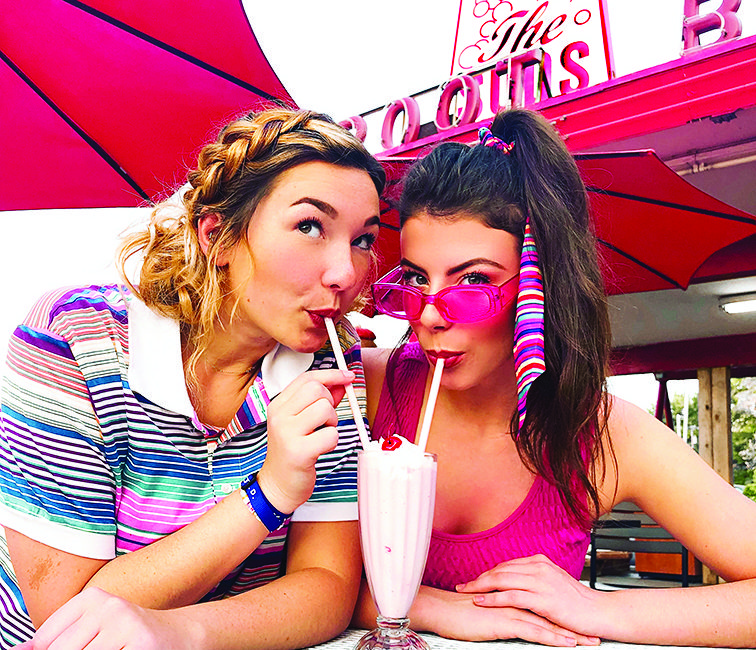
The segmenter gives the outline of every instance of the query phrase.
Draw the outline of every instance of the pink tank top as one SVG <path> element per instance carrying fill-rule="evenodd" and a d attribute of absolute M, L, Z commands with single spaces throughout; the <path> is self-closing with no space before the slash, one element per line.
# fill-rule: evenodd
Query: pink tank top
<path fill-rule="evenodd" d="M 501 523 L 486 531 L 462 535 L 433 531 L 422 584 L 454 592 L 456 585 L 469 581 L 506 560 L 543 554 L 575 578 L 580 578 L 590 538 L 590 531 L 575 521 L 565 506 L 556 487 L 538 475 L 525 499 L 515 511 Z M 423 398 L 424 387 L 429 367 L 418 343 L 407 343 L 388 365 L 372 432 L 374 439 L 396 433 L 414 441 Z"/>

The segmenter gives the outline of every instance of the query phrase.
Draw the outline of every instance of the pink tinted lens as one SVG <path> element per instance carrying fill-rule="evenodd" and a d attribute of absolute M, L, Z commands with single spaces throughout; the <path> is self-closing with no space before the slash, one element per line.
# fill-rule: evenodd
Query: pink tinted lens
<path fill-rule="evenodd" d="M 402 318 L 415 319 L 421 310 L 421 298 L 410 289 L 399 286 L 388 287 L 384 285 L 376 287 L 376 302 L 380 311 Z"/>
<path fill-rule="evenodd" d="M 424 306 L 422 297 L 418 292 L 407 290 L 403 292 L 404 308 L 405 313 L 408 319 L 415 320 L 421 317 Z"/>
<path fill-rule="evenodd" d="M 492 295 L 482 287 L 462 286 L 452 287 L 437 298 L 437 305 L 441 313 L 447 320 L 455 322 L 473 322 L 484 319 L 494 313 L 494 300 Z"/>

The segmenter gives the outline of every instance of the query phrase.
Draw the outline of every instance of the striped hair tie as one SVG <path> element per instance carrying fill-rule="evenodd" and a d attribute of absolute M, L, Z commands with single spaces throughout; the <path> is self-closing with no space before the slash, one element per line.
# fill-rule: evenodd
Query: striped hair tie
<path fill-rule="evenodd" d="M 542 275 L 538 265 L 538 258 L 535 242 L 532 236 L 528 217 L 526 221 L 520 264 L 519 286 L 517 298 L 514 339 L 514 354 L 518 399 L 519 429 L 523 426 L 526 414 L 527 394 L 531 385 L 545 370 L 544 335 L 544 299 Z"/>
<path fill-rule="evenodd" d="M 478 132 L 480 144 L 487 147 L 493 147 L 501 151 L 506 154 L 510 153 L 514 147 L 514 142 L 507 143 L 496 136 L 486 127 L 481 127 Z"/>

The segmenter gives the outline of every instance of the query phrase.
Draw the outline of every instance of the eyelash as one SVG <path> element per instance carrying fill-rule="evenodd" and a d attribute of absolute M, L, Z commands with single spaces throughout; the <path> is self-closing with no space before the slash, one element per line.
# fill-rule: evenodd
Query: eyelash
<path fill-rule="evenodd" d="M 457 284 L 459 285 L 464 284 L 466 279 L 468 284 L 491 284 L 491 277 L 485 273 L 479 271 L 475 271 L 464 275 Z M 415 287 L 423 286 L 428 284 L 428 280 L 422 274 L 409 270 L 405 270 L 402 276 L 403 283 Z M 479 281 L 473 283 L 469 282 L 472 278 Z M 423 279 L 422 284 L 417 280 Z"/>
<path fill-rule="evenodd" d="M 479 280 L 483 280 L 482 282 L 478 281 L 473 284 L 491 284 L 491 278 L 485 273 L 479 271 L 475 271 L 467 274 L 463 276 L 462 280 L 469 280 L 473 279 Z"/>
<path fill-rule="evenodd" d="M 318 219 L 314 218 L 306 218 L 308 219 L 303 219 L 297 223 L 296 228 L 305 235 L 310 235 L 302 229 L 306 226 L 311 226 L 313 225 L 318 228 L 322 235 L 323 230 L 323 226 L 322 222 Z"/>
<path fill-rule="evenodd" d="M 356 239 L 353 243 L 355 245 L 363 250 L 367 251 L 371 250 L 375 243 L 377 239 L 376 235 L 372 233 L 366 233 Z M 360 246 L 359 243 L 362 239 L 368 244 L 364 247 Z"/>
<path fill-rule="evenodd" d="M 417 287 L 422 286 L 427 283 L 427 279 L 420 274 L 414 271 L 408 270 L 404 270 L 402 276 L 402 283 L 409 286 Z M 418 283 L 418 279 L 421 279 L 425 281 L 423 284 Z"/>
<path fill-rule="evenodd" d="M 377 239 L 376 235 L 372 233 L 367 233 L 354 240 L 353 245 L 354 245 L 362 250 L 368 251 L 372 249 Z M 323 224 L 319 219 L 312 217 L 304 219 L 297 223 L 296 228 L 305 235 L 309 235 L 309 232 L 305 232 L 304 228 L 308 226 L 315 226 L 320 232 L 322 235 L 324 228 Z M 365 241 L 366 245 L 360 245 L 360 241 Z"/>

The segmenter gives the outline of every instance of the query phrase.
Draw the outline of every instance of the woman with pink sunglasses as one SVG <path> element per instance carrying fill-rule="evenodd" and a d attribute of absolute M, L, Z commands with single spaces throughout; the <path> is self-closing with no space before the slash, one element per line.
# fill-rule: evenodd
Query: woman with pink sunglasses
<path fill-rule="evenodd" d="M 753 618 L 756 596 L 756 505 L 727 484 L 670 430 L 644 411 L 606 393 L 611 338 L 607 306 L 588 214 L 586 193 L 574 161 L 554 129 L 536 113 L 517 110 L 499 114 L 474 147 L 449 142 L 438 147 L 409 169 L 401 199 L 401 266 L 373 286 L 376 310 L 409 321 L 412 334 L 396 350 L 364 350 L 370 420 L 374 437 L 399 435 L 414 441 L 431 383 L 429 369 L 441 357 L 445 364 L 426 450 L 438 456 L 438 480 L 433 535 L 422 585 L 409 616 L 413 627 L 449 637 L 474 640 L 518 637 L 551 645 L 598 644 L 600 638 L 653 644 L 754 646 L 756 636 Z M 598 592 L 579 582 L 593 521 L 622 501 L 633 500 L 729 583 L 683 589 Z M 364 583 L 353 622 L 369 628 L 375 619 L 375 607 Z"/>

